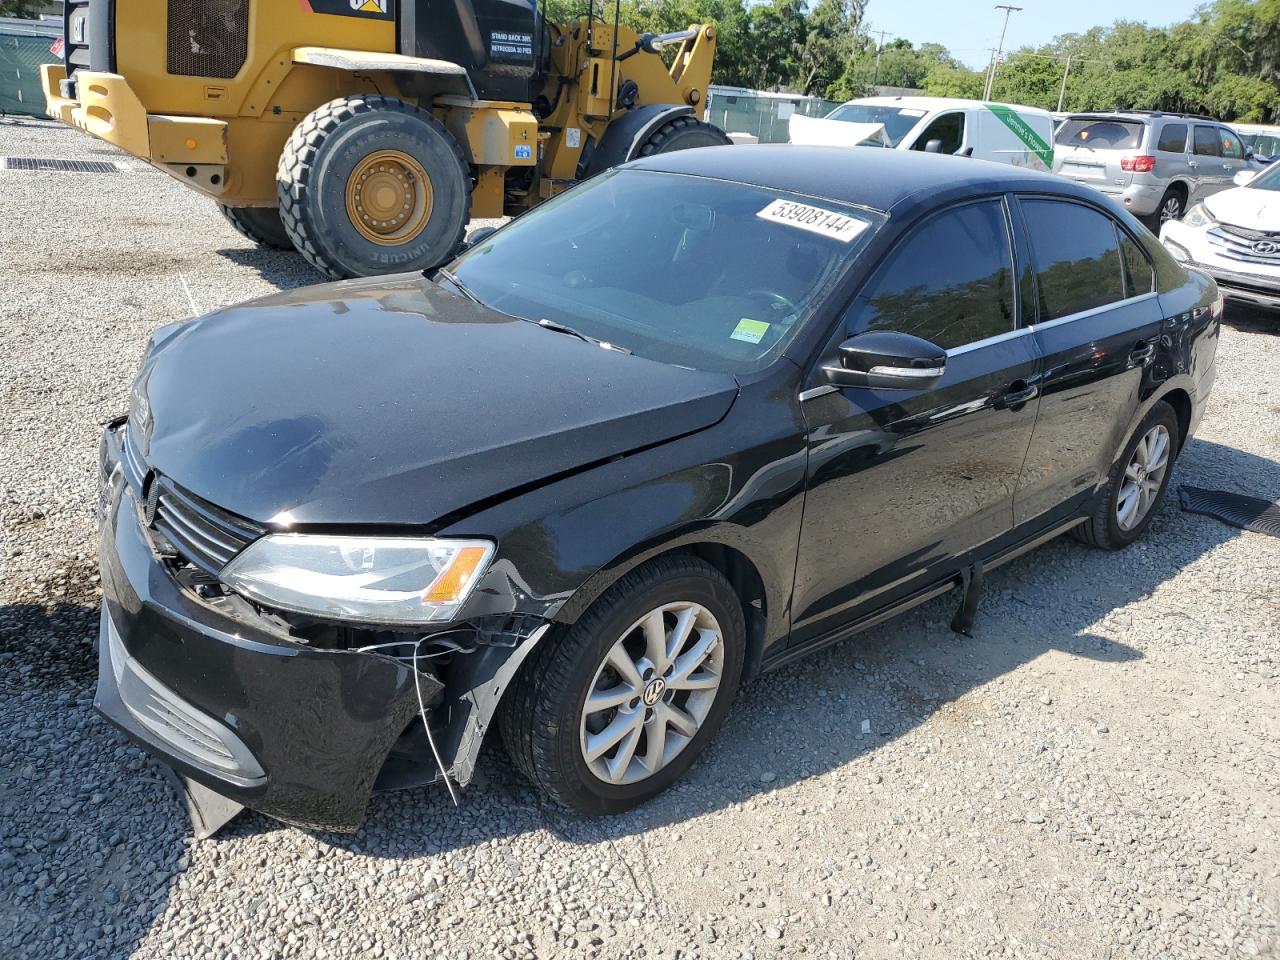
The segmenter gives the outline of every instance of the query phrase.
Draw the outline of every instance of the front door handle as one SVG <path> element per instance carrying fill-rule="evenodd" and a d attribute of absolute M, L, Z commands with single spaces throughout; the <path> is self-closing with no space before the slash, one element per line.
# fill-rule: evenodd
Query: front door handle
<path fill-rule="evenodd" d="M 1038 396 L 1038 386 L 1031 384 L 1024 380 L 1016 380 L 1005 392 L 1000 399 L 1000 406 L 1009 408 L 1021 406 Z"/>
<path fill-rule="evenodd" d="M 1152 359 L 1155 353 L 1156 349 L 1154 344 L 1144 341 L 1139 341 L 1127 357 L 1132 365 L 1143 365 Z"/>

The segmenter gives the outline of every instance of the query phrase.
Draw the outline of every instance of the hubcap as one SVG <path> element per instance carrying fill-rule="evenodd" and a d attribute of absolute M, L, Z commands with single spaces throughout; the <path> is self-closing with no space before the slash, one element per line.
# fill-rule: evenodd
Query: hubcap
<path fill-rule="evenodd" d="M 398 245 L 411 241 L 421 233 L 430 218 L 433 207 L 433 192 L 430 179 L 423 165 L 399 149 L 375 152 L 362 159 L 352 171 L 347 181 L 346 204 L 348 217 L 359 233 L 367 239 L 381 245 Z"/>
<path fill-rule="evenodd" d="M 580 728 L 580 743 L 583 757 L 592 773 L 606 783 L 625 784 L 645 780 L 669 764 L 690 742 L 705 721 L 715 701 L 723 673 L 724 653 L 720 626 L 710 611 L 698 604 L 683 602 L 660 606 L 632 624 L 612 646 L 593 679 L 583 707 Z"/>
<path fill-rule="evenodd" d="M 1157 425 L 1145 434 L 1139 442 L 1126 469 L 1117 499 L 1116 520 L 1121 529 L 1126 531 L 1134 529 L 1149 513 L 1160 491 L 1169 462 L 1171 439 L 1169 432 L 1164 425 Z"/>

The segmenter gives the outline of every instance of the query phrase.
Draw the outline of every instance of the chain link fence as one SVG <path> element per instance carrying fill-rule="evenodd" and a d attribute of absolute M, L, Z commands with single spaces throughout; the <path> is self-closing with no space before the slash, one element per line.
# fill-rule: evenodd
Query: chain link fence
<path fill-rule="evenodd" d="M 51 47 L 61 35 L 61 25 L 53 21 L 41 21 L 0 18 L 0 115 L 45 116 L 45 103 L 40 81 L 39 67 L 42 63 L 60 63 L 60 57 L 51 52 Z"/>
<path fill-rule="evenodd" d="M 742 88 L 713 85 L 709 88 L 705 119 L 729 133 L 746 133 L 756 137 L 762 143 L 784 143 L 789 141 L 788 128 L 789 118 L 796 113 L 811 117 L 823 117 L 840 104 L 836 101 L 791 94 L 758 91 Z"/>

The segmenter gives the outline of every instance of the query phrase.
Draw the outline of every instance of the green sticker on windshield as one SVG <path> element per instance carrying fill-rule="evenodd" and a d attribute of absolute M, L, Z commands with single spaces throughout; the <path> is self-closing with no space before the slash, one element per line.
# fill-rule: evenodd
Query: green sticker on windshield
<path fill-rule="evenodd" d="M 731 335 L 731 339 L 757 344 L 760 342 L 770 327 L 769 323 L 742 317 Z"/>

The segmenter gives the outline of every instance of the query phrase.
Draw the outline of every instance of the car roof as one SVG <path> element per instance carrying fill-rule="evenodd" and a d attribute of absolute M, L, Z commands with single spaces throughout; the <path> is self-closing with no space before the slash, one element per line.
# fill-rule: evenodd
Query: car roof
<path fill-rule="evenodd" d="M 903 151 L 865 147 L 813 146 L 789 144 L 709 146 L 655 155 L 627 164 L 625 168 L 705 177 L 749 184 L 887 211 L 903 202 L 924 195 L 1018 191 L 1057 194 L 1095 200 L 1098 193 L 1071 181 L 1045 173 L 1001 163 L 915 151 Z"/>
<path fill-rule="evenodd" d="M 963 109 L 987 106 L 1003 106 L 1021 113 L 1051 117 L 1050 112 L 1039 108 L 1009 103 L 992 102 L 961 98 L 918 96 L 876 96 L 847 101 L 840 105 L 856 104 L 876 106 L 894 106 L 912 109 L 926 109 L 931 111 L 947 109 Z"/>

